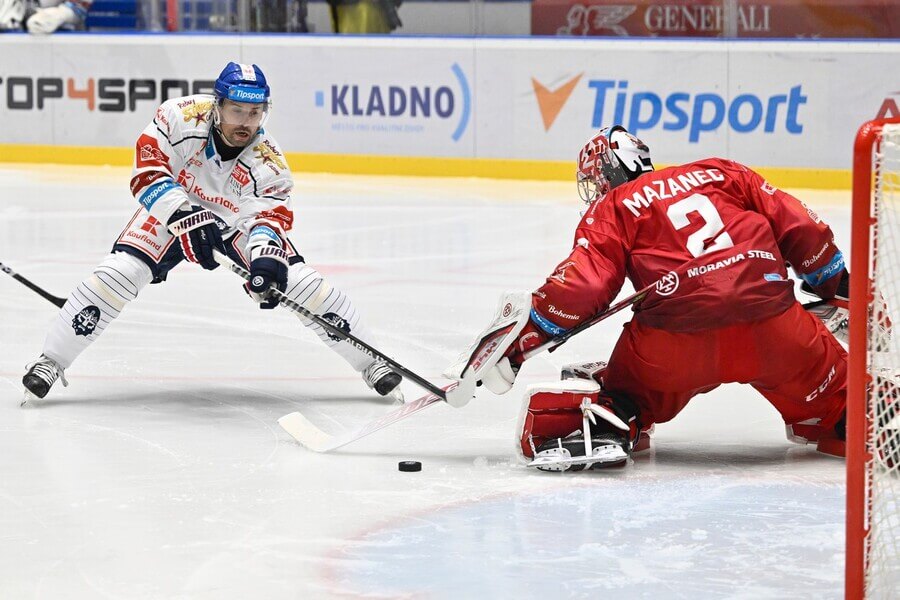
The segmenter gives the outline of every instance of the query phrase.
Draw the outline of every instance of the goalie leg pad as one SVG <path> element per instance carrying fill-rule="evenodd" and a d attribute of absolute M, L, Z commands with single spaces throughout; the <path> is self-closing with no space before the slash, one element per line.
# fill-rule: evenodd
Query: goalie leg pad
<path fill-rule="evenodd" d="M 88 278 L 78 285 L 68 298 L 47 335 L 42 353 L 64 369 L 68 368 L 81 352 L 100 336 L 106 328 L 152 279 L 150 268 L 141 260 L 123 252 L 116 252 L 106 257 Z"/>

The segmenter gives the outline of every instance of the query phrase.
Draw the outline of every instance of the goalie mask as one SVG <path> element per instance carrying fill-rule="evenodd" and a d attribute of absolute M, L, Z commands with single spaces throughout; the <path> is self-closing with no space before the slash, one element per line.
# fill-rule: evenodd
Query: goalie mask
<path fill-rule="evenodd" d="M 631 134 L 623 126 L 617 125 L 609 128 L 608 138 L 612 149 L 628 176 L 629 181 L 633 180 L 643 173 L 653 171 L 654 167 L 651 160 L 649 147 L 639 139 Z"/>
<path fill-rule="evenodd" d="M 607 130 L 603 129 L 586 143 L 579 155 L 577 177 L 580 198 L 585 202 L 589 204 L 597 200 L 601 200 L 614 188 L 628 181 L 628 177 L 620 162 L 613 152 L 607 135 Z"/>
<path fill-rule="evenodd" d="M 635 179 L 644 172 L 654 171 L 647 145 L 627 132 L 621 125 L 601 129 L 584 147 L 579 154 L 577 177 L 580 197 L 589 204 L 596 200 L 604 198 L 609 191 L 622 184 Z"/>
<path fill-rule="evenodd" d="M 22 30 L 26 9 L 24 0 L 0 0 L 0 31 L 9 30 Z"/>

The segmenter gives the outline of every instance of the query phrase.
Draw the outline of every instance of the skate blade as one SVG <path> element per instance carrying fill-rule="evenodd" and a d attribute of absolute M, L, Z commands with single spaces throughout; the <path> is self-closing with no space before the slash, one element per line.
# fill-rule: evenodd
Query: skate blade
<path fill-rule="evenodd" d="M 387 396 L 393 399 L 396 403 L 401 404 L 405 404 L 405 398 L 403 393 L 399 385 L 395 388 L 390 392 L 389 392 Z"/>
<path fill-rule="evenodd" d="M 609 466 L 613 466 L 624 463 L 628 456 L 619 444 L 604 446 L 593 449 L 593 456 L 589 458 L 583 456 L 575 457 L 565 457 L 561 455 L 554 455 L 539 457 L 530 462 L 526 466 L 551 471 L 564 471 L 574 466 L 583 465 L 587 468 Z"/>
<path fill-rule="evenodd" d="M 19 405 L 21 407 L 29 406 L 33 406 L 35 402 L 28 402 L 31 401 L 36 401 L 40 399 L 29 391 L 25 390 L 21 401 Z"/>

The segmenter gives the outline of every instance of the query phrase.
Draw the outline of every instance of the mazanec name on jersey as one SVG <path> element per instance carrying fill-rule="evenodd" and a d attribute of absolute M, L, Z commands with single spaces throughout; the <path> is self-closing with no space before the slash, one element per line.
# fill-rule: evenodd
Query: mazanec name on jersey
<path fill-rule="evenodd" d="M 623 205 L 636 217 L 640 217 L 640 208 L 648 208 L 653 201 L 657 200 L 674 198 L 676 194 L 685 193 L 696 187 L 715 181 L 725 181 L 725 176 L 717 169 L 694 170 L 688 173 L 664 179 L 650 181 L 650 185 L 645 185 L 641 192 L 636 192 L 622 200 Z"/>

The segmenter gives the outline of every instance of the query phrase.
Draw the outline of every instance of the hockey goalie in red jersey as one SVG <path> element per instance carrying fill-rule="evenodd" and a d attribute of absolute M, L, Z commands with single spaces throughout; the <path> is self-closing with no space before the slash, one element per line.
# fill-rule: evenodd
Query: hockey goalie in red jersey
<path fill-rule="evenodd" d="M 530 297 L 530 305 L 505 341 L 502 357 L 479 377 L 492 392 L 504 393 L 510 389 L 527 352 L 607 310 L 628 277 L 636 290 L 651 286 L 652 291 L 633 307 L 634 318 L 626 325 L 608 361 L 574 365 L 563 370 L 564 382 L 532 387 L 525 398 L 519 428 L 521 452 L 534 466 L 548 471 L 624 464 L 631 452 L 650 447 L 648 433 L 654 424 L 672 420 L 693 397 L 730 381 L 749 384 L 770 401 L 784 419 L 790 441 L 816 444 L 825 453 L 843 455 L 847 355 L 828 327 L 797 302 L 787 265 L 801 278 L 804 288 L 836 307 L 847 304 L 849 276 L 830 227 L 796 198 L 774 187 L 751 169 L 730 160 L 712 158 L 654 171 L 648 146 L 618 126 L 601 130 L 580 152 L 578 169 L 579 191 L 589 206 L 577 228 L 571 253 Z"/>

